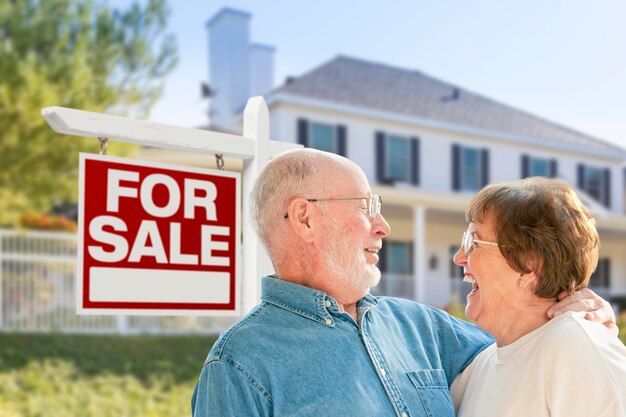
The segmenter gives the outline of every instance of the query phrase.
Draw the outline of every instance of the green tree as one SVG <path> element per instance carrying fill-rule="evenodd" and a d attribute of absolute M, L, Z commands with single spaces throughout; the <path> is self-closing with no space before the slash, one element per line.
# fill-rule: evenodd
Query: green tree
<path fill-rule="evenodd" d="M 78 152 L 97 152 L 100 144 L 94 139 L 63 136 L 52 131 L 41 116 L 41 108 L 49 106 L 60 106 L 145 118 L 162 92 L 164 78 L 176 64 L 177 54 L 174 36 L 166 32 L 169 11 L 164 0 L 146 0 L 121 10 L 95 0 L 0 0 L 0 225 L 16 225 L 23 212 L 47 212 L 55 202 L 76 200 Z M 136 146 L 116 143 L 109 147 L 110 153 L 126 156 L 136 150 Z"/>

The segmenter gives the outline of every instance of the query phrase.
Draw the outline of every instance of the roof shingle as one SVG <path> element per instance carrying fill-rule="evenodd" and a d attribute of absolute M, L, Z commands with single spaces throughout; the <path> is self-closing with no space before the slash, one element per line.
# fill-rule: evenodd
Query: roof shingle
<path fill-rule="evenodd" d="M 275 90 L 274 93 L 285 93 L 338 103 L 374 109 L 392 113 L 423 118 L 464 126 L 509 134 L 531 137 L 603 150 L 624 153 L 624 149 L 602 140 L 549 121 L 423 74 L 418 71 L 413 71 L 339 55 L 332 60 L 289 82 Z"/>

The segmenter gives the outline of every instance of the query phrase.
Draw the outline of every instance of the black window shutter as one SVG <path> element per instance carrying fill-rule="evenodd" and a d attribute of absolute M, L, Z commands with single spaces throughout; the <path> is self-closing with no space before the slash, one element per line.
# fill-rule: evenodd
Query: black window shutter
<path fill-rule="evenodd" d="M 411 137 L 411 180 L 414 185 L 419 185 L 420 181 L 420 174 L 419 176 L 420 168 L 420 147 L 419 138 L 415 137 Z"/>
<path fill-rule="evenodd" d="M 310 146 L 309 145 L 309 137 L 308 124 L 309 126 L 308 120 L 300 118 L 297 122 L 297 127 L 298 143 L 306 147 Z"/>
<path fill-rule="evenodd" d="M 522 155 L 521 164 L 521 178 L 527 178 L 529 175 L 530 161 L 530 157 L 527 155 Z"/>
<path fill-rule="evenodd" d="M 558 174 L 558 161 L 555 159 L 551 159 L 550 162 L 550 175 L 548 175 L 552 178 L 555 178 Z"/>
<path fill-rule="evenodd" d="M 376 166 L 377 178 L 378 182 L 382 184 L 389 183 L 386 177 L 385 172 L 385 136 L 384 132 L 377 131 L 375 134 L 376 146 Z"/>
<path fill-rule="evenodd" d="M 603 173 L 604 179 L 604 195 L 603 202 L 606 207 L 609 208 L 611 207 L 611 174 L 610 169 L 606 168 Z"/>
<path fill-rule="evenodd" d="M 337 125 L 336 129 L 337 147 L 337 153 L 342 156 L 346 157 L 346 126 L 344 125 Z"/>
<path fill-rule="evenodd" d="M 411 243 L 407 243 L 408 249 L 409 262 L 408 265 L 409 270 L 407 272 L 411 274 L 413 274 L 414 270 L 414 250 L 415 252 L 414 246 L 415 246 L 414 242 L 409 242 Z"/>
<path fill-rule="evenodd" d="M 482 149 L 481 168 L 482 166 L 482 185 L 483 187 L 489 183 L 489 150 L 487 149 Z"/>
<path fill-rule="evenodd" d="M 461 147 L 457 144 L 453 144 L 452 147 L 452 189 L 455 191 L 459 191 L 461 188 L 460 174 L 461 154 Z"/>
<path fill-rule="evenodd" d="M 582 164 L 577 164 L 577 185 L 579 189 L 584 190 L 585 178 L 585 166 Z"/>

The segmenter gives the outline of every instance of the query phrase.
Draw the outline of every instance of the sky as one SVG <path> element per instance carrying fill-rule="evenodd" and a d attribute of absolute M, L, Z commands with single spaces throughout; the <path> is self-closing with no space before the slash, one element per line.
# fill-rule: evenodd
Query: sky
<path fill-rule="evenodd" d="M 149 115 L 152 121 L 183 126 L 205 125 L 207 102 L 200 98 L 200 82 L 208 82 L 208 38 L 205 23 L 225 6 L 251 13 L 251 42 L 275 46 L 275 85 L 281 85 L 287 76 L 298 76 L 330 60 L 339 54 L 414 70 L 626 148 L 626 0 L 474 0 L 470 1 L 452 0 L 318 0 L 314 1 L 260 0 L 203 1 L 191 0 L 171 0 L 170 29 L 177 38 L 180 60 L 177 68 L 167 77 L 164 95 Z"/>

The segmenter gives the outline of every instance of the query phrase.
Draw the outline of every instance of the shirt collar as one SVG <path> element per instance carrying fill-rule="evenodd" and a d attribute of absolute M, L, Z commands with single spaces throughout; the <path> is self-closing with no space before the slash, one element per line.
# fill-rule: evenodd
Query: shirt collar
<path fill-rule="evenodd" d="M 337 301 L 332 297 L 323 292 L 304 286 L 283 280 L 276 276 L 267 276 L 262 278 L 261 289 L 261 300 L 328 326 L 334 327 L 334 320 L 332 319 L 331 312 L 337 314 L 341 312 Z M 375 306 L 377 302 L 376 298 L 367 293 L 362 299 L 357 302 L 357 310 L 364 310 L 368 307 Z"/>

